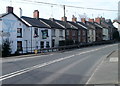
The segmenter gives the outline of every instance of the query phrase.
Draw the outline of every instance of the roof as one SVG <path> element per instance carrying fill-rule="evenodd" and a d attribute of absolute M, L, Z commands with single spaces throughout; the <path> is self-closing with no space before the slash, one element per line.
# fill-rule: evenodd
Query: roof
<path fill-rule="evenodd" d="M 120 21 L 116 20 L 114 20 L 113 23 L 116 22 L 119 24 L 120 24 Z"/>
<path fill-rule="evenodd" d="M 21 18 L 19 18 L 16 14 L 12 13 L 2 13 L 4 14 L 0 14 L 0 18 L 1 18 L 10 14 L 14 15 L 16 18 L 27 26 L 28 26 L 26 23 L 21 20 Z"/>
<path fill-rule="evenodd" d="M 10 13 L 2 13 L 4 14 L 0 14 L 0 18 L 1 18 L 9 14 Z"/>
<path fill-rule="evenodd" d="M 47 19 L 39 18 L 41 22 L 43 22 L 50 26 L 52 28 L 60 29 L 64 29 L 64 28 L 56 23 L 54 22 L 56 21 L 52 21 Z"/>
<path fill-rule="evenodd" d="M 91 22 L 87 21 L 86 20 L 87 27 L 88 25 L 90 29 L 91 28 L 95 29 L 95 24 Z"/>
<path fill-rule="evenodd" d="M 112 21 L 109 19 L 107 19 L 106 22 L 111 28 L 115 28 L 113 25 Z"/>
<path fill-rule="evenodd" d="M 79 29 L 85 29 L 83 27 L 78 24 L 74 22 L 70 22 L 69 20 L 69 23 L 73 25 Z"/>
<path fill-rule="evenodd" d="M 102 25 L 99 24 L 95 22 L 94 24 L 98 27 L 102 29 L 103 28 Z"/>
<path fill-rule="evenodd" d="M 88 29 L 89 26 L 88 26 L 82 22 L 77 22 L 77 24 L 81 25 L 83 28 Z"/>
<path fill-rule="evenodd" d="M 70 29 L 76 29 L 76 28 L 72 26 L 74 25 L 71 25 L 67 22 L 59 20 L 54 20 L 55 22 L 60 24 L 61 25 L 65 28 Z"/>
<path fill-rule="evenodd" d="M 108 28 L 109 28 L 109 25 L 104 21 L 102 21 L 101 24 L 103 27 Z"/>
<path fill-rule="evenodd" d="M 39 21 L 41 20 L 34 18 L 33 18 L 22 16 L 21 18 L 25 20 L 27 22 L 34 27 L 45 28 L 51 28 L 45 24 Z"/>

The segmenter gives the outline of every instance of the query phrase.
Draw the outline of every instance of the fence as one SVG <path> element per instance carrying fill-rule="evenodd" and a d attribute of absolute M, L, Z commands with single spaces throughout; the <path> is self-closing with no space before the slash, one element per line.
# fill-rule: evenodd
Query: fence
<path fill-rule="evenodd" d="M 88 43 L 82 43 L 74 45 L 63 46 L 48 48 L 41 48 L 40 50 L 40 45 L 37 49 L 37 53 L 41 53 L 52 52 L 61 51 L 73 49 L 85 47 L 90 46 L 99 45 L 108 44 L 115 43 L 115 41 L 111 40 L 107 41 L 98 42 Z M 21 52 L 24 53 L 25 52 L 30 53 L 34 53 L 36 49 L 35 47 L 32 47 L 32 50 L 31 47 L 24 47 L 23 50 L 25 50 Z"/>

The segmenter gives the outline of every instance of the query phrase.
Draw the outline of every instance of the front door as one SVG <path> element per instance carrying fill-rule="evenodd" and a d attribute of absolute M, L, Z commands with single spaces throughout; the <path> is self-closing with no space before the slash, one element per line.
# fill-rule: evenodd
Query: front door
<path fill-rule="evenodd" d="M 44 48 L 44 42 L 42 40 L 41 42 L 40 45 L 41 43 L 41 48 Z"/>

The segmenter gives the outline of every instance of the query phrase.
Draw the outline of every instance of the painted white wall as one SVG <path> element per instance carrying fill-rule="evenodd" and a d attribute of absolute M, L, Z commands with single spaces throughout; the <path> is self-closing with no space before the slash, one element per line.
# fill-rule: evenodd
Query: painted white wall
<path fill-rule="evenodd" d="M 116 22 L 113 23 L 114 27 L 118 28 L 118 31 L 120 35 L 120 24 L 119 24 Z"/>
<path fill-rule="evenodd" d="M 91 29 L 88 29 L 88 42 L 94 42 L 96 40 L 95 35 L 95 30 Z"/>
<path fill-rule="evenodd" d="M 107 28 L 103 28 L 103 32 L 102 32 L 104 36 L 103 35 L 103 40 L 109 40 L 108 28 L 107 30 Z"/>
<path fill-rule="evenodd" d="M 26 29 L 27 34 L 26 33 L 24 37 L 25 37 L 25 40 L 27 40 L 27 44 L 29 48 L 28 49 L 29 52 L 31 52 L 31 47 L 32 47 L 32 52 L 34 52 L 35 49 L 41 49 L 41 41 L 43 41 L 44 42 L 44 48 L 46 48 L 46 42 L 49 42 L 49 45 L 51 47 L 52 44 L 51 43 L 52 41 L 51 41 L 51 29 L 48 29 L 48 28 L 38 28 L 38 37 L 34 37 L 34 29 L 38 27 L 29 27 L 29 29 Z M 48 37 L 45 39 L 42 38 L 42 30 L 48 30 Z M 31 33 L 32 33 L 32 36 L 31 36 Z M 31 46 L 31 43 L 32 43 L 32 46 Z M 26 44 L 26 41 L 25 44 Z M 33 41 L 31 42 L 31 41 Z"/>
<path fill-rule="evenodd" d="M 55 47 L 58 47 L 59 45 L 59 41 L 64 40 L 65 40 L 65 30 L 63 29 L 55 29 L 55 37 L 51 37 L 54 39 L 55 39 Z M 60 31 L 62 31 L 62 36 L 60 35 Z"/>
<path fill-rule="evenodd" d="M 9 14 L 3 17 L 2 18 L 2 27 L 3 33 L 9 33 L 9 36 L 3 36 L 3 40 L 8 39 L 9 39 L 9 40 L 11 43 L 12 54 L 13 52 L 14 54 L 17 49 L 17 41 L 22 41 L 23 42 L 24 38 L 23 37 L 24 33 L 24 29 L 27 29 L 27 27 L 20 21 L 12 14 Z M 22 28 L 22 38 L 17 38 L 17 28 Z M 24 43 L 23 43 L 22 47 L 26 46 L 24 44 Z"/>

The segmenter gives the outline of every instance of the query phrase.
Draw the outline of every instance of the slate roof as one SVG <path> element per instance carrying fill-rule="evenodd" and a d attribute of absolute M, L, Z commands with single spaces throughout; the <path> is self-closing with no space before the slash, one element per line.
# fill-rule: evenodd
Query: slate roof
<path fill-rule="evenodd" d="M 103 28 L 102 25 L 95 22 L 94 24 L 98 27 L 102 29 Z"/>
<path fill-rule="evenodd" d="M 104 21 L 102 21 L 101 24 L 101 26 L 105 28 L 109 28 L 109 25 Z"/>
<path fill-rule="evenodd" d="M 120 24 L 120 21 L 116 20 L 114 21 L 113 22 L 113 23 L 116 22 L 119 24 Z"/>
<path fill-rule="evenodd" d="M 95 29 L 95 27 L 94 23 L 87 21 L 86 22 L 87 26 L 89 26 L 89 28 Z"/>
<path fill-rule="evenodd" d="M 115 28 L 113 25 L 112 21 L 109 19 L 107 19 L 106 22 L 111 28 Z"/>
<path fill-rule="evenodd" d="M 0 14 L 0 18 L 1 18 L 9 14 L 10 13 L 2 13 L 4 14 Z"/>
<path fill-rule="evenodd" d="M 74 22 L 69 21 L 69 23 L 73 25 L 79 29 L 85 29 L 83 27 L 78 24 Z"/>
<path fill-rule="evenodd" d="M 83 25 L 81 26 L 85 29 L 88 29 L 90 27 L 82 22 L 76 22 L 81 25 Z"/>
<path fill-rule="evenodd" d="M 56 21 L 52 21 L 48 19 L 39 18 L 41 22 L 43 22 L 50 26 L 52 28 L 60 29 L 64 29 L 64 28 L 56 23 L 54 22 Z"/>
<path fill-rule="evenodd" d="M 51 28 L 45 24 L 39 21 L 41 20 L 34 18 L 33 18 L 22 16 L 21 18 L 25 20 L 27 22 L 34 27 L 45 28 Z"/>
<path fill-rule="evenodd" d="M 1 18 L 10 14 L 14 15 L 16 18 L 27 26 L 29 26 L 19 18 L 16 14 L 12 13 L 2 13 L 4 14 L 0 14 L 0 18 Z"/>
<path fill-rule="evenodd" d="M 64 26 L 64 29 L 66 27 L 68 29 L 76 29 L 76 28 L 72 26 L 74 25 L 71 25 L 67 22 L 59 20 L 54 20 L 55 22 L 60 24 L 60 25 Z"/>

